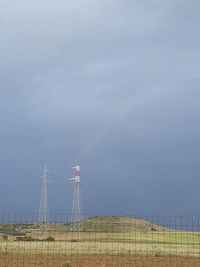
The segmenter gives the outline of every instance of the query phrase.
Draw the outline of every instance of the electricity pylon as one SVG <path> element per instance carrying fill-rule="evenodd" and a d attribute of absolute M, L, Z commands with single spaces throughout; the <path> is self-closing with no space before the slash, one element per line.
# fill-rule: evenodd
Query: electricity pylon
<path fill-rule="evenodd" d="M 45 165 L 44 169 L 44 173 L 42 177 L 42 185 L 41 196 L 39 212 L 38 221 L 39 224 L 48 224 L 49 220 L 48 202 L 48 186 L 47 188 L 48 180 L 48 171 L 49 173 L 47 166 Z"/>
<path fill-rule="evenodd" d="M 74 181 L 74 187 L 73 202 L 72 207 L 71 224 L 71 231 L 80 233 L 82 227 L 81 226 L 81 221 L 83 218 L 81 201 L 80 192 L 80 166 L 78 165 L 72 168 L 75 169 L 75 176 L 76 177 L 69 179 Z M 80 234 L 78 238 L 79 240 L 80 238 Z"/>

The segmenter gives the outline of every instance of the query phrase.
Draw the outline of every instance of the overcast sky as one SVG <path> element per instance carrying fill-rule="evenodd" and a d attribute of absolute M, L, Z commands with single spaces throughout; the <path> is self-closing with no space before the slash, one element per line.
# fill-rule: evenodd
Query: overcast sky
<path fill-rule="evenodd" d="M 37 211 L 39 207 L 41 186 L 41 177 L 45 163 L 51 171 L 49 175 L 49 210 L 71 213 L 73 186 L 69 180 L 73 175 L 71 167 L 80 162 L 81 167 L 82 197 L 85 213 L 95 214 L 158 215 L 200 215 L 200 72 L 200 37 L 199 33 L 200 17 L 200 0 L 124 0 L 41 0 L 0 1 L 0 165 L 0 211 Z"/>

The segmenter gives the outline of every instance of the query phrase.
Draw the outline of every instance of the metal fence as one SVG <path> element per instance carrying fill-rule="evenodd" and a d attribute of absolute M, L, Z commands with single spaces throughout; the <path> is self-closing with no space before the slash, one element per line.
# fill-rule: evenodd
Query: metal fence
<path fill-rule="evenodd" d="M 102 266 L 146 266 L 159 267 L 172 266 L 200 266 L 200 217 L 152 216 L 87 216 L 79 222 L 71 222 L 69 215 L 56 213 L 49 214 L 49 223 L 38 223 L 38 214 L 34 213 L 0 213 L 0 266 L 4 267 L 13 266 L 37 266 L 60 267 L 85 266 L 89 267 Z"/>

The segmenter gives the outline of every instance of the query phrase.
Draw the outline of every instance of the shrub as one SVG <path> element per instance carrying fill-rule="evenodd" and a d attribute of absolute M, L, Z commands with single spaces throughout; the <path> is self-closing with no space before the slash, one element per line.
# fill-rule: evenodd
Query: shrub
<path fill-rule="evenodd" d="M 35 241 L 38 240 L 30 236 L 21 237 L 23 236 L 17 236 L 15 240 L 18 241 L 30 241 L 28 242 L 33 241 Z"/>
<path fill-rule="evenodd" d="M 50 242 L 55 241 L 55 238 L 51 236 L 49 236 L 45 239 L 43 240 L 46 241 Z"/>
<path fill-rule="evenodd" d="M 8 235 L 4 234 L 3 236 L 2 234 L 2 238 L 5 242 L 5 240 L 8 240 Z"/>
<path fill-rule="evenodd" d="M 80 240 L 76 239 L 72 239 L 68 241 L 72 242 L 78 242 Z"/>

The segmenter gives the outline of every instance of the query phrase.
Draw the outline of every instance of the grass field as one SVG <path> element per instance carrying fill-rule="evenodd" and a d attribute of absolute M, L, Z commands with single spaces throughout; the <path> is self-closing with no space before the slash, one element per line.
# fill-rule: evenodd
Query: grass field
<path fill-rule="evenodd" d="M 3 253 L 35 255 L 39 254 L 58 255 L 104 255 L 147 256 L 158 257 L 162 256 L 191 257 L 200 257 L 200 232 L 180 231 L 158 226 L 149 222 L 133 218 L 123 217 L 103 217 L 94 217 L 83 221 L 82 228 L 83 232 L 79 233 L 70 231 L 70 224 L 49 224 L 42 227 L 35 224 L 18 224 L 0 225 L 0 232 L 2 237 L 6 232 L 8 238 L 4 241 L 3 237 L 0 243 L 0 252 Z M 45 240 L 48 236 L 52 237 L 54 241 Z M 23 238 L 19 241 L 16 236 L 20 236 Z M 22 239 L 26 237 L 26 242 Z"/>
<path fill-rule="evenodd" d="M 94 254 L 119 255 L 131 255 L 154 256 L 169 256 L 200 257 L 200 237 L 198 233 L 178 232 L 164 232 L 143 233 L 139 232 L 129 233 L 102 233 L 98 234 L 92 233 L 80 233 L 80 241 L 76 242 L 75 237 L 77 233 L 55 233 L 51 232 L 51 236 L 55 238 L 55 241 L 51 242 L 43 241 L 14 241 L 14 239 L 10 239 L 7 241 L 1 241 L 0 246 L 0 251 L 10 253 L 36 254 L 40 253 L 49 254 L 64 254 L 62 255 L 77 254 L 85 255 Z"/>

